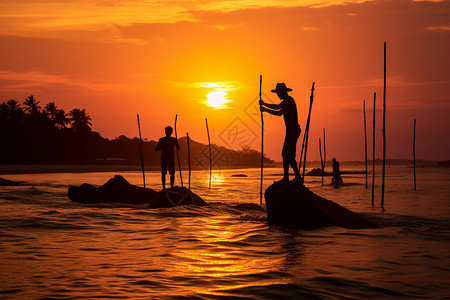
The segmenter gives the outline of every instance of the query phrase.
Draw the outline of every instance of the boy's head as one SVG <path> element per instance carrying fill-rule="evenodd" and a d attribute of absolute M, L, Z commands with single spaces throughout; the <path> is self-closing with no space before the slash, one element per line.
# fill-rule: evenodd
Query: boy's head
<path fill-rule="evenodd" d="M 167 126 L 166 128 L 165 126 L 165 132 L 166 136 L 171 136 L 171 135 L 173 132 L 173 130 L 171 126 Z"/>

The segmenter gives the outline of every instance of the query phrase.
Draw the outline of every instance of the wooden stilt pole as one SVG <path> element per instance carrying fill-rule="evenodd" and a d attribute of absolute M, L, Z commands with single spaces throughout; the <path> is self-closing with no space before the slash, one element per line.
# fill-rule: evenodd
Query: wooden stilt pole
<path fill-rule="evenodd" d="M 180 159 L 179 155 L 179 151 L 180 150 L 176 149 L 178 164 L 179 171 L 180 177 L 180 182 L 182 188 L 183 186 L 182 173 Z M 174 129 L 175 133 L 175 137 L 177 140 L 178 142 L 177 133 L 177 115 L 176 113 Z"/>
<path fill-rule="evenodd" d="M 209 188 L 211 188 L 212 182 L 212 155 L 210 139 L 209 129 L 208 125 L 207 118 L 205 118 L 206 124 L 207 133 L 208 137 L 209 151 L 209 167 L 210 173 Z"/>
<path fill-rule="evenodd" d="M 365 156 L 365 187 L 367 190 L 368 186 L 368 175 L 367 171 L 368 167 L 367 158 L 367 139 L 366 122 L 366 118 L 365 103 L 365 99 L 363 102 L 364 124 L 364 132 Z"/>
<path fill-rule="evenodd" d="M 323 137 L 324 145 L 323 143 L 324 156 L 322 160 L 322 151 L 321 144 L 321 140 L 319 137 L 319 149 L 321 164 L 322 176 L 322 186 L 323 184 L 323 180 L 325 171 L 326 159 L 326 153 L 325 136 L 325 128 L 323 128 Z"/>
<path fill-rule="evenodd" d="M 264 124 L 263 113 L 262 110 L 260 115 L 261 117 L 261 152 L 260 171 L 260 205 L 262 205 L 262 200 L 263 182 L 263 178 L 264 158 Z M 262 100 L 261 89 L 262 91 L 262 75 L 260 75 L 260 82 L 259 99 Z"/>
<path fill-rule="evenodd" d="M 382 178 L 382 188 L 381 203 L 381 207 L 384 211 L 384 201 L 385 179 L 385 173 L 386 151 L 386 130 L 385 126 L 386 114 L 386 41 L 384 44 L 384 76 L 383 97 L 383 127 L 382 131 L 383 135 L 383 157 Z"/>
<path fill-rule="evenodd" d="M 304 152 L 303 169 L 302 176 L 304 182 L 305 174 L 305 169 L 306 163 L 307 151 L 309 135 L 309 130 L 311 113 L 314 95 L 314 90 L 315 82 L 313 82 L 312 85 L 311 93 L 310 98 L 310 103 L 308 117 L 304 135 Z M 303 145 L 302 147 L 302 154 L 303 152 Z"/>
<path fill-rule="evenodd" d="M 374 92 L 373 119 L 373 128 L 372 153 L 372 197 L 371 201 L 373 207 L 374 204 L 374 195 L 375 175 L 375 123 L 376 101 L 376 92 Z"/>
<path fill-rule="evenodd" d="M 299 171 L 303 170 L 302 169 L 303 155 L 303 154 L 305 142 L 306 136 L 306 125 L 305 128 L 305 132 L 303 133 L 302 146 L 300 154 L 299 165 Z"/>
<path fill-rule="evenodd" d="M 325 132 L 325 128 L 323 128 L 323 142 L 324 158 L 322 170 L 324 174 L 325 171 L 326 161 L 326 145 Z M 322 177 L 322 185 L 323 183 L 323 175 Z"/>
<path fill-rule="evenodd" d="M 188 168 L 189 166 L 188 173 L 188 188 L 190 191 L 191 181 L 191 168 L 190 151 L 190 147 L 189 143 L 190 139 L 189 140 L 189 135 L 190 134 L 186 133 L 187 140 L 187 144 L 188 160 Z"/>
<path fill-rule="evenodd" d="M 324 166 L 323 162 L 322 153 L 321 140 L 319 137 L 319 152 L 320 154 L 321 168 L 322 171 L 321 180 L 323 186 L 323 178 Z"/>
<path fill-rule="evenodd" d="M 137 119 L 139 134 L 139 140 L 140 138 L 139 146 L 138 151 L 139 149 L 139 155 L 141 164 L 143 179 L 143 183 L 145 189 L 146 186 L 145 179 L 145 175 L 144 158 L 143 153 L 142 138 L 141 134 L 140 123 L 139 114 L 137 114 Z"/>
<path fill-rule="evenodd" d="M 416 119 L 414 119 L 414 126 L 413 143 L 413 157 L 414 173 L 414 190 L 416 190 L 416 165 L 415 152 L 415 148 L 416 132 Z"/>

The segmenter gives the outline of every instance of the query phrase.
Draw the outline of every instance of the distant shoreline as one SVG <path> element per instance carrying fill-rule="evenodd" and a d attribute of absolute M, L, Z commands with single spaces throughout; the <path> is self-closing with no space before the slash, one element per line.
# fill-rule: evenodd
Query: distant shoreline
<path fill-rule="evenodd" d="M 102 172 L 119 172 L 130 171 L 141 172 L 141 165 L 77 165 L 73 164 L 71 165 L 0 165 L 0 175 L 19 174 L 61 173 L 79 173 Z M 431 166 L 449 166 L 449 161 L 424 160 L 416 161 L 416 167 Z M 388 160 L 386 165 L 412 165 L 412 161 L 408 160 Z M 365 161 L 341 161 L 341 170 L 343 165 L 347 167 L 354 165 L 363 165 Z M 248 168 L 259 169 L 259 166 L 231 166 L 225 169 L 246 169 Z M 160 171 L 160 165 L 153 165 L 151 166 L 146 166 L 144 171 Z M 307 163 L 307 169 L 318 167 L 320 167 L 320 162 L 312 161 Z M 265 166 L 264 169 L 281 168 L 281 163 L 277 162 L 271 166 Z M 205 168 L 193 167 L 192 170 L 206 170 Z M 188 166 L 182 166 L 183 172 L 188 170 Z M 326 169 L 330 168 L 331 164 L 327 164 Z M 376 159 L 376 165 L 379 166 L 379 161 Z M 213 170 L 219 170 L 213 168 Z"/>
<path fill-rule="evenodd" d="M 0 165 L 0 175 L 25 174 L 65 173 L 81 173 L 104 172 L 141 172 L 141 165 Z M 160 171 L 160 166 L 146 166 L 144 171 Z M 237 166 L 228 168 L 229 169 L 259 168 L 260 167 L 248 166 Z M 203 168 L 192 168 L 192 170 L 207 170 Z M 183 172 L 188 171 L 188 166 L 182 168 Z M 264 167 L 267 168 L 274 168 L 273 167 Z"/>

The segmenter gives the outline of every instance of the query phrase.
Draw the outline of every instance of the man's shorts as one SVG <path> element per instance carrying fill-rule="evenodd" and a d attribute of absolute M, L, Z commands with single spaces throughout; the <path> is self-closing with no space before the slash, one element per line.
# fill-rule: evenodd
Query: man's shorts
<path fill-rule="evenodd" d="M 174 174 L 175 172 L 175 164 L 173 159 L 165 159 L 161 158 L 161 173 L 164 175 L 166 175 L 168 170 L 170 175 Z"/>
<path fill-rule="evenodd" d="M 289 158 L 294 157 L 295 159 L 297 141 L 301 133 L 300 126 L 296 127 L 298 128 L 291 129 L 287 129 L 286 127 L 286 133 L 283 147 L 282 152 L 282 157 Z"/>

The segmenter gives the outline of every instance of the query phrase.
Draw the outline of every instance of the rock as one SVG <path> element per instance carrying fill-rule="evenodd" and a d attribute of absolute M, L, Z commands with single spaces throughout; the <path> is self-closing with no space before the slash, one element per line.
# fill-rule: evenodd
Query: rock
<path fill-rule="evenodd" d="M 119 203 L 138 204 L 149 203 L 153 200 L 157 193 L 155 190 L 132 185 L 121 176 L 116 174 L 115 176 L 103 185 L 98 187 L 85 183 L 80 186 L 81 187 L 70 186 L 68 192 L 68 196 L 73 202 L 88 203 Z"/>
<path fill-rule="evenodd" d="M 99 187 L 84 183 L 80 187 L 70 186 L 68 190 L 68 196 L 73 202 L 86 203 L 114 203 L 137 204 L 148 204 L 149 208 L 171 207 L 181 205 L 190 205 L 190 204 L 202 206 L 207 204 L 203 199 L 186 188 L 182 187 L 176 187 L 158 192 L 151 189 L 132 185 L 120 175 L 116 175 L 103 185 Z"/>
<path fill-rule="evenodd" d="M 319 168 L 315 168 L 313 169 L 307 173 L 306 172 L 306 176 L 322 176 L 323 173 L 323 176 L 331 176 L 332 174 L 333 173 L 326 172 Z"/>
<path fill-rule="evenodd" d="M 13 181 L 2 178 L 0 178 L 0 186 L 17 186 L 21 184 L 18 182 Z"/>
<path fill-rule="evenodd" d="M 361 216 L 333 202 L 323 198 L 313 193 L 302 185 L 294 182 L 286 183 L 275 183 L 268 187 L 265 192 L 265 197 L 268 221 L 269 225 L 278 225 L 300 229 L 311 229 L 328 226 L 337 226 L 352 229 L 379 228 L 379 226 L 370 222 Z"/>
<path fill-rule="evenodd" d="M 249 177 L 245 174 L 232 174 L 231 177 Z"/>
<path fill-rule="evenodd" d="M 170 207 L 182 205 L 191 205 L 204 206 L 208 204 L 200 197 L 185 187 L 181 187 L 175 186 L 175 187 L 158 192 L 155 198 L 149 205 L 153 208 Z"/>

